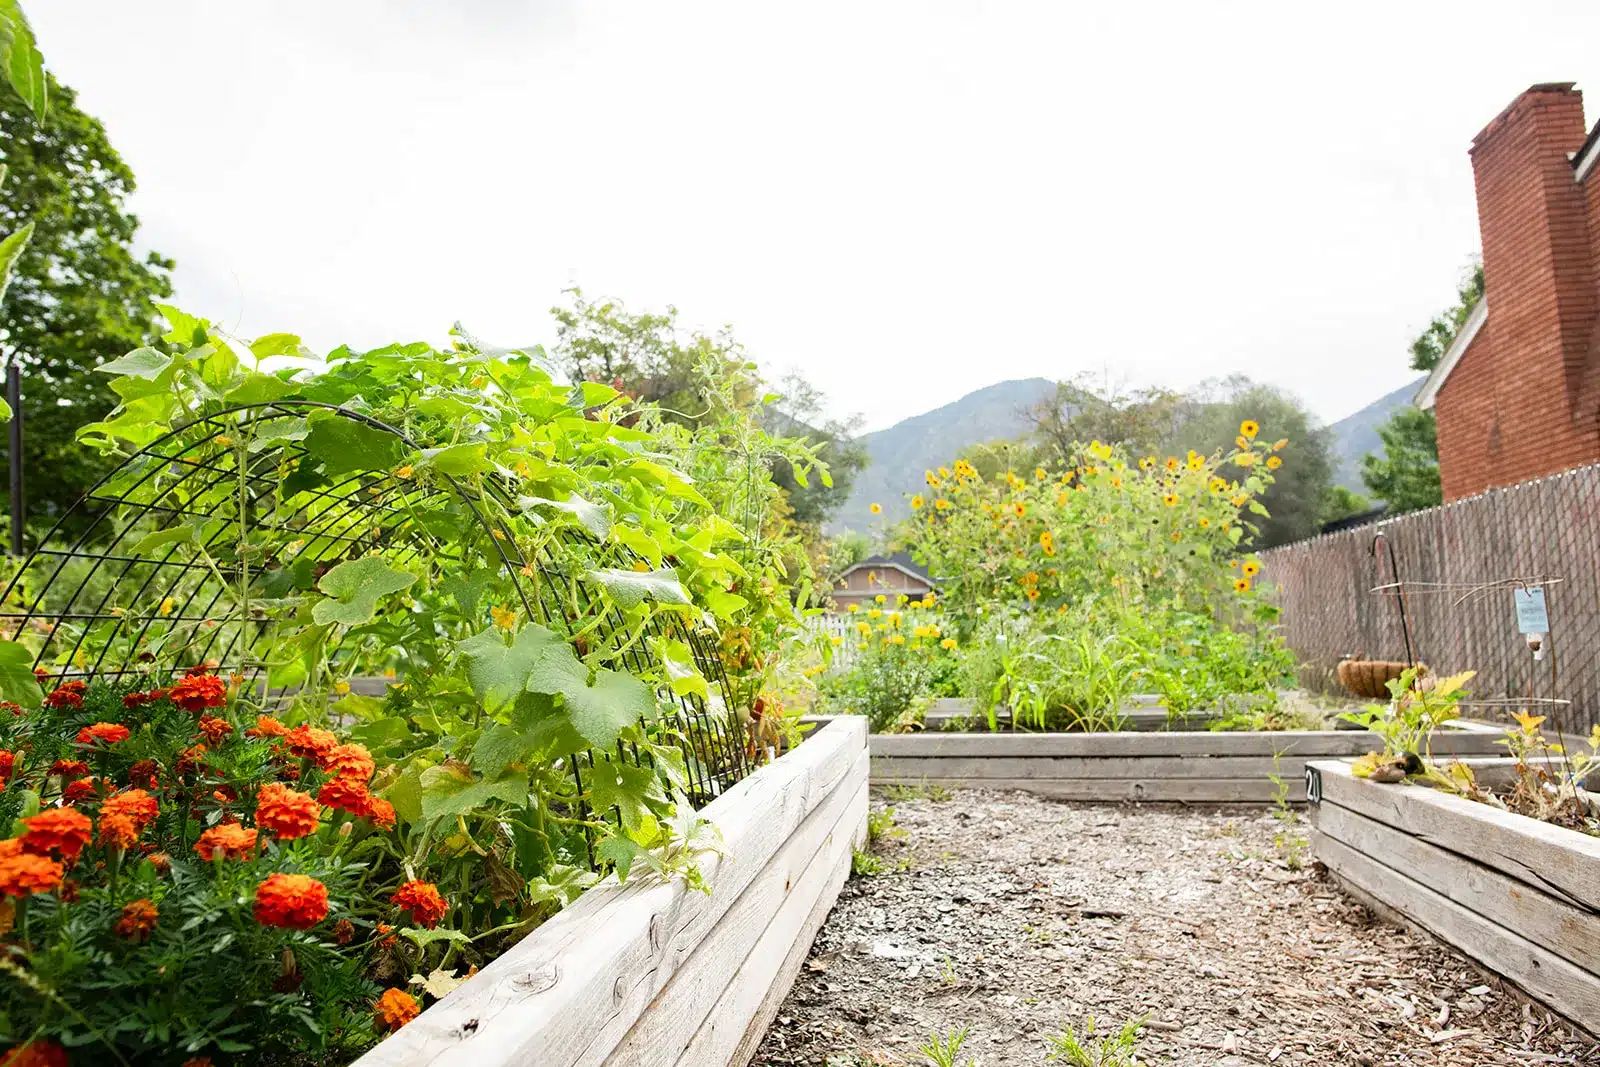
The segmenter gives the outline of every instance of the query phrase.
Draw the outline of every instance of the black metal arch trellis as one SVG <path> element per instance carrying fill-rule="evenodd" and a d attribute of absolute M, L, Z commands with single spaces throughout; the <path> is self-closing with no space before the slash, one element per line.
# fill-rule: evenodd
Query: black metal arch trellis
<path fill-rule="evenodd" d="M 421 448 L 407 434 L 364 413 L 317 401 L 288 399 L 220 410 L 159 436 L 106 475 L 55 524 L 0 592 L 0 634 L 35 649 L 34 664 L 47 691 L 73 679 L 107 681 L 209 664 L 253 687 L 269 676 L 263 650 L 272 648 L 283 620 L 270 609 L 288 584 L 344 561 L 377 552 L 401 567 L 426 551 L 472 567 L 459 541 L 437 536 L 439 523 L 477 525 L 528 619 L 572 636 L 575 622 L 599 614 L 600 623 L 585 634 L 590 647 L 620 648 L 623 664 L 636 674 L 650 668 L 648 647 L 627 640 L 623 615 L 595 600 L 584 581 L 566 582 L 561 563 L 544 544 L 528 559 L 492 511 L 515 509 L 511 488 L 490 477 L 481 489 L 445 474 L 413 479 L 356 462 L 326 474 L 305 446 L 308 414 L 323 412 L 388 436 L 408 455 Z M 690 769 L 691 800 L 701 805 L 749 772 L 752 762 L 746 729 L 737 717 L 720 657 L 681 616 L 653 619 L 652 634 L 684 641 L 717 697 L 711 701 L 662 693 L 673 706 L 677 737 Z M 563 542 L 625 567 L 633 558 L 626 549 L 596 543 L 577 529 L 560 533 Z M 574 754 L 570 768 L 581 790 L 584 754 Z M 578 599 L 577 620 L 560 598 L 558 587 Z M 405 669 L 405 649 L 394 650 L 397 669 Z M 619 755 L 636 763 L 639 756 L 619 748 Z"/>

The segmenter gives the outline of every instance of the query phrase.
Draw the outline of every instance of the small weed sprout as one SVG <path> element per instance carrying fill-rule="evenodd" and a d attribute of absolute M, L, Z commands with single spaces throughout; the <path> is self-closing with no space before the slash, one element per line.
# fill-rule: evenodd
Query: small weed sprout
<path fill-rule="evenodd" d="M 953 795 L 950 790 L 944 787 L 924 782 L 916 784 L 893 783 L 883 786 L 883 796 L 891 802 L 902 802 L 918 800 L 927 800 L 940 803 L 949 801 Z"/>
<path fill-rule="evenodd" d="M 1136 1051 L 1143 1020 L 1125 1022 L 1120 1031 L 1113 1035 L 1107 1034 L 1096 1036 L 1093 1017 L 1085 1019 L 1084 1030 L 1081 1037 L 1069 1023 L 1060 1034 L 1048 1037 L 1052 1050 L 1046 1062 L 1062 1063 L 1075 1067 L 1139 1067 Z"/>
<path fill-rule="evenodd" d="M 1274 771 L 1269 778 L 1273 787 L 1273 816 L 1284 827 L 1275 834 L 1274 841 L 1288 870 L 1301 870 L 1304 864 L 1304 852 L 1308 844 L 1308 840 L 1294 829 L 1300 821 L 1299 814 L 1289 805 L 1289 783 L 1278 773 L 1278 769 L 1281 752 L 1274 751 Z"/>
<path fill-rule="evenodd" d="M 943 984 L 947 986 L 954 986 L 957 979 L 957 972 L 954 964 L 950 957 L 946 953 L 940 972 L 940 977 Z"/>
<path fill-rule="evenodd" d="M 883 861 L 877 856 L 869 852 L 853 848 L 851 868 L 853 875 L 859 877 L 874 877 L 883 871 Z"/>
<path fill-rule="evenodd" d="M 970 1024 L 965 1024 L 944 1034 L 932 1032 L 919 1050 L 932 1067 L 961 1067 L 958 1058 L 962 1047 L 970 1034 Z M 968 1060 L 968 1067 L 976 1061 Z"/>
<path fill-rule="evenodd" d="M 869 813 L 867 825 L 869 846 L 885 837 L 896 838 L 905 836 L 904 831 L 897 828 L 895 821 L 895 810 L 892 806 Z"/>

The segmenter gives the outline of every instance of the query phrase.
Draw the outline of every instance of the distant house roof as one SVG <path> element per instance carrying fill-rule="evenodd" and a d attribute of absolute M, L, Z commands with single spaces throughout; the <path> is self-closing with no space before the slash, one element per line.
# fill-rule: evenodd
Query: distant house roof
<path fill-rule="evenodd" d="M 841 578 L 862 569 L 885 568 L 897 570 L 908 576 L 931 585 L 936 584 L 936 580 L 929 575 L 925 568 L 915 563 L 910 554 L 901 552 L 888 555 L 875 555 L 861 560 L 847 568 L 840 574 Z"/>
<path fill-rule="evenodd" d="M 1422 409 L 1432 408 L 1438 392 L 1486 322 L 1489 309 L 1487 296 L 1479 299 L 1450 346 L 1428 377 L 1414 399 L 1415 406 Z"/>
<path fill-rule="evenodd" d="M 1388 512 L 1387 504 L 1380 504 L 1374 508 L 1325 523 L 1321 525 L 1318 532 L 1322 534 L 1331 533 L 1354 528 L 1378 521 L 1384 518 Z"/>

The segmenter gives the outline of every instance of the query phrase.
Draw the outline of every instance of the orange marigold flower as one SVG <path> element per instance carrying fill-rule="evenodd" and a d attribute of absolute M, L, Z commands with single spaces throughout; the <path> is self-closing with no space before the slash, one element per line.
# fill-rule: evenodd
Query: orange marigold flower
<path fill-rule="evenodd" d="M 233 731 L 233 726 L 225 720 L 205 713 L 199 721 L 198 727 L 208 743 L 212 746 L 220 745 Z"/>
<path fill-rule="evenodd" d="M 80 708 L 83 703 L 83 697 L 87 686 L 82 680 L 75 680 L 64 683 L 45 697 L 43 703 L 47 706 L 55 708 Z"/>
<path fill-rule="evenodd" d="M 274 717 L 267 715 L 258 715 L 256 725 L 245 732 L 247 737 L 257 738 L 274 737 L 284 737 L 290 732 L 288 727 Z"/>
<path fill-rule="evenodd" d="M 72 760 L 58 759 L 52 765 L 48 772 L 48 776 L 58 776 L 69 779 L 79 777 L 88 774 L 89 769 L 87 763 L 79 760 Z"/>
<path fill-rule="evenodd" d="M 162 807 L 155 802 L 155 797 L 141 789 L 125 789 L 106 798 L 106 803 L 101 804 L 101 817 L 117 814 L 130 817 L 142 829 L 155 822 L 155 817 L 162 813 Z"/>
<path fill-rule="evenodd" d="M 257 844 L 259 830 L 246 828 L 236 823 L 223 823 L 203 831 L 193 850 L 206 860 L 224 859 L 249 859 Z"/>
<path fill-rule="evenodd" d="M 378 922 L 375 929 L 380 938 L 378 942 L 379 947 L 386 948 L 395 944 L 396 940 L 394 933 L 395 927 L 390 924 Z"/>
<path fill-rule="evenodd" d="M 396 1031 L 420 1015 L 420 1007 L 417 1001 L 408 993 L 398 988 L 388 988 L 375 1004 L 375 1012 L 380 1022 L 392 1032 Z"/>
<path fill-rule="evenodd" d="M 434 884 L 419 880 L 412 880 L 401 886 L 391 898 L 391 902 L 403 911 L 408 911 L 417 925 L 433 929 L 448 910 L 448 904 Z"/>
<path fill-rule="evenodd" d="M 354 924 L 348 919 L 341 919 L 334 926 L 333 939 L 337 945 L 347 945 L 353 940 L 355 932 Z"/>
<path fill-rule="evenodd" d="M 180 707 L 192 712 L 200 712 L 207 708 L 218 708 L 226 705 L 226 685 L 221 678 L 207 674 L 192 674 L 182 679 L 168 691 L 167 696 Z"/>
<path fill-rule="evenodd" d="M 94 778 L 82 778 L 67 782 L 63 789 L 63 800 L 68 803 L 75 803 L 93 798 L 98 793 Z"/>
<path fill-rule="evenodd" d="M 372 809 L 372 798 L 364 781 L 337 777 L 329 780 L 322 787 L 317 796 L 318 802 L 326 806 L 347 811 L 358 816 L 368 815 Z"/>
<path fill-rule="evenodd" d="M 52 890 L 61 885 L 64 874 L 64 867 L 59 861 L 24 851 L 20 839 L 0 840 L 0 895 L 19 897 Z"/>
<path fill-rule="evenodd" d="M 54 808 L 22 821 L 27 830 L 21 839 L 23 848 L 28 852 L 40 855 L 58 852 L 69 861 L 74 861 L 90 839 L 92 825 L 88 816 L 72 808 Z"/>
<path fill-rule="evenodd" d="M 189 1059 L 185 1060 L 181 1067 L 214 1067 L 212 1059 L 208 1056 L 196 1056 Z"/>
<path fill-rule="evenodd" d="M 122 814 L 103 815 L 100 820 L 99 833 L 101 844 L 109 848 L 127 850 L 137 844 L 141 827 L 130 817 Z"/>
<path fill-rule="evenodd" d="M 257 796 L 256 824 L 282 840 L 296 839 L 315 832 L 320 821 L 320 808 L 316 800 L 308 794 L 292 790 L 280 783 L 268 783 L 261 788 Z"/>
<path fill-rule="evenodd" d="M 314 760 L 319 766 L 323 764 L 329 753 L 338 743 L 337 737 L 330 731 L 303 725 L 289 731 L 285 739 L 291 753 L 296 756 Z"/>
<path fill-rule="evenodd" d="M 136 943 L 143 943 L 148 941 L 156 926 L 159 916 L 157 906 L 150 899 L 139 899 L 125 905 L 119 918 L 114 927 L 114 933 L 118 936 Z"/>
<path fill-rule="evenodd" d="M 327 752 L 323 766 L 331 773 L 341 777 L 370 781 L 375 771 L 375 763 L 366 747 L 356 743 L 348 743 L 335 746 Z"/>
<path fill-rule="evenodd" d="M 393 804 L 383 798 L 373 797 L 369 814 L 375 825 L 382 829 L 392 829 L 396 824 L 396 812 Z"/>
<path fill-rule="evenodd" d="M 167 854 L 163 852 L 156 852 L 147 857 L 153 868 L 157 873 L 163 875 L 169 872 L 171 868 L 171 857 Z"/>
<path fill-rule="evenodd" d="M 326 887 L 320 882 L 308 876 L 296 874 L 274 873 L 258 886 L 255 897 L 254 914 L 257 921 L 263 925 L 295 929 L 309 929 L 328 915 L 328 896 Z"/>
<path fill-rule="evenodd" d="M 99 722 L 82 728 L 77 735 L 76 740 L 78 744 L 91 744 L 96 741 L 101 741 L 108 745 L 117 743 L 127 739 L 130 735 L 130 730 L 124 725 L 106 722 Z"/>
<path fill-rule="evenodd" d="M 0 1067 L 68 1067 L 69 1061 L 65 1049 L 57 1043 L 42 1039 L 34 1039 L 23 1045 L 13 1048 L 0 1057 Z"/>
<path fill-rule="evenodd" d="M 0 788 L 9 782 L 14 769 L 16 758 L 16 754 L 8 750 L 0 750 Z"/>

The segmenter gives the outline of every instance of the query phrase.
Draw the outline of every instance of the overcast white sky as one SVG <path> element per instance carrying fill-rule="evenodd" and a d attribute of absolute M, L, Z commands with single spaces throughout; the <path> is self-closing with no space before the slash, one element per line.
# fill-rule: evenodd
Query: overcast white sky
<path fill-rule="evenodd" d="M 1578 81 L 1600 106 L 1600 4 L 1593 0 L 1264 3 L 899 2 L 701 3 L 474 0 L 32 0 L 26 5 L 50 67 L 101 120 L 137 175 L 144 241 L 176 259 L 179 303 L 248 334 L 297 331 L 316 349 L 443 336 L 453 320 L 504 344 L 550 339 L 548 308 L 571 282 L 642 309 L 675 302 L 691 325 L 731 324 L 764 366 L 798 368 L 876 429 L 1003 378 L 1108 370 L 1132 382 L 1176 385 L 1237 371 L 1293 389 L 1328 421 L 1405 382 L 1408 340 L 1445 303 L 1478 241 L 1467 144 L 1520 90 L 1537 81 Z"/>

